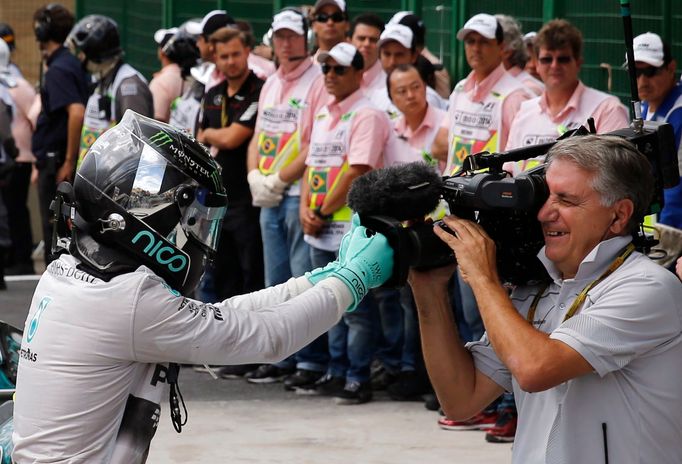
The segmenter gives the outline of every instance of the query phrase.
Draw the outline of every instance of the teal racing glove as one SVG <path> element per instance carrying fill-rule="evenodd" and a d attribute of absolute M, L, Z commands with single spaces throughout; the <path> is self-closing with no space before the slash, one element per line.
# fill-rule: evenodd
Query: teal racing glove
<path fill-rule="evenodd" d="M 324 267 L 315 269 L 312 271 L 305 274 L 309 281 L 314 285 L 323 280 L 331 276 L 332 272 L 340 268 L 340 264 L 345 259 L 346 253 L 351 236 L 356 227 L 360 226 L 360 220 L 359 216 L 356 212 L 352 217 L 351 224 L 351 228 L 342 238 L 337 259 L 329 263 Z"/>
<path fill-rule="evenodd" d="M 353 297 L 353 304 L 346 310 L 350 311 L 354 310 L 370 289 L 379 287 L 391 277 L 393 270 L 393 259 L 394 253 L 385 236 L 379 233 L 369 235 L 367 229 L 363 226 L 356 226 L 352 231 L 344 252 L 343 259 L 339 259 L 339 266 L 329 270 L 329 277 L 338 277 L 349 289 Z"/>

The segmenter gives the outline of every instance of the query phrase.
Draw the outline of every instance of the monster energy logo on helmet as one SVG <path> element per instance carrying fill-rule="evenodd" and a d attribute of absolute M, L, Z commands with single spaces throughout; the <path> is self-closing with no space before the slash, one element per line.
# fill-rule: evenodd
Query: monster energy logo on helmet
<path fill-rule="evenodd" d="M 149 138 L 149 142 L 157 148 L 161 148 L 168 145 L 166 152 L 171 151 L 174 159 L 182 164 L 186 168 L 212 182 L 217 187 L 223 185 L 220 181 L 220 173 L 215 171 L 211 174 L 207 168 L 200 160 L 196 160 L 174 145 L 172 137 L 166 131 L 160 130 Z M 196 141 L 193 137 L 189 136 L 191 140 Z M 208 156 L 206 149 L 204 150 Z"/>
<path fill-rule="evenodd" d="M 172 144 L 173 141 L 169 134 L 163 131 L 160 131 L 150 137 L 149 141 L 159 148 L 167 144 Z"/>

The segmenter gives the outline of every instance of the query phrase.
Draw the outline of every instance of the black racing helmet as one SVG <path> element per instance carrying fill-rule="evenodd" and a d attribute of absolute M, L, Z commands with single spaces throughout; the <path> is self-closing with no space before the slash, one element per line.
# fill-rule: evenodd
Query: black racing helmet
<path fill-rule="evenodd" d="M 171 126 L 128 110 L 119 124 L 105 132 L 90 148 L 76 174 L 73 186 L 73 199 L 79 217 L 73 221 L 71 252 L 102 274 L 120 273 L 120 263 L 126 263 L 128 268 L 146 265 L 176 290 L 188 295 L 196 287 L 208 262 L 215 254 L 227 201 L 219 166 L 203 146 L 190 135 Z"/>
<path fill-rule="evenodd" d="M 69 34 L 66 40 L 66 44 L 77 56 L 80 51 L 84 54 L 87 60 L 96 63 L 100 63 L 116 57 L 122 54 L 122 50 L 120 46 L 120 38 L 117 23 L 112 19 L 106 16 L 100 15 L 88 15 L 76 23 Z"/>

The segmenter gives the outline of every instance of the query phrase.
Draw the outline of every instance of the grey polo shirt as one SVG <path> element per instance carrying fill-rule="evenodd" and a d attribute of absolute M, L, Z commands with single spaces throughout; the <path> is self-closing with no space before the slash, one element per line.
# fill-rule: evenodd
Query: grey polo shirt
<path fill-rule="evenodd" d="M 610 463 L 682 463 L 682 283 L 672 274 L 635 251 L 614 273 L 590 290 L 582 309 L 566 322 L 562 322 L 574 299 L 590 283 L 601 275 L 630 240 L 630 237 L 618 237 L 600 243 L 582 262 L 574 279 L 563 279 L 541 249 L 539 256 L 553 280 L 538 303 L 533 326 L 572 347 L 592 365 L 594 372 L 568 381 L 542 392 L 530 393 L 523 391 L 493 351 L 485 335 L 482 340 L 468 345 L 479 370 L 507 390 L 514 392 L 519 413 L 519 423 L 513 450 L 513 463 L 604 463 L 606 441 Z M 541 288 L 535 287 L 519 287 L 512 294 L 513 303 L 521 315 L 526 317 L 533 298 Z"/>

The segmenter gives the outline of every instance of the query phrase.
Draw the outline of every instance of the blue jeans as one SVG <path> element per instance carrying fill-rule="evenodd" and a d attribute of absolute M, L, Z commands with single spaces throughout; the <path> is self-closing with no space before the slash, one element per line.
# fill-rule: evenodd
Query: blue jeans
<path fill-rule="evenodd" d="M 372 313 L 377 309 L 372 291 L 360 303 L 354 311 L 345 313 L 341 320 L 328 331 L 330 360 L 328 371 L 332 376 L 345 378 L 347 382 L 352 381 L 369 382 L 370 366 L 374 351 L 374 333 L 372 321 Z M 315 268 L 324 266 L 336 258 L 336 253 L 311 247 L 311 260 Z"/>
<path fill-rule="evenodd" d="M 401 304 L 404 314 L 404 337 L 402 351 L 400 371 L 414 371 L 423 366 L 423 361 L 417 358 L 421 357 L 420 336 L 417 311 L 415 302 L 412 294 L 411 287 L 408 284 L 400 289 L 400 298 Z"/>
<path fill-rule="evenodd" d="M 265 286 L 268 287 L 285 282 L 292 277 L 298 277 L 311 270 L 310 253 L 308 244 L 303 240 L 303 234 L 299 217 L 299 196 L 285 196 L 280 204 L 273 208 L 261 208 L 260 223 L 263 245 L 265 272 Z"/>
<path fill-rule="evenodd" d="M 374 318 L 378 344 L 376 352 L 376 358 L 380 361 L 384 368 L 393 373 L 398 373 L 401 369 L 401 362 L 404 340 L 404 311 L 401 305 L 401 301 L 400 290 L 391 288 L 379 288 L 372 291 L 373 292 L 378 310 Z"/>
<path fill-rule="evenodd" d="M 310 258 L 310 248 L 304 240 L 299 217 L 299 196 L 284 196 L 283 200 L 277 207 L 269 208 L 261 208 L 260 222 L 265 270 L 265 285 L 268 287 L 286 282 L 289 278 L 301 276 L 312 269 Z M 327 349 L 327 335 L 323 334 L 308 345 L 286 359 L 276 364 L 279 368 L 295 368 L 322 372 L 326 370 L 329 357 Z"/>

